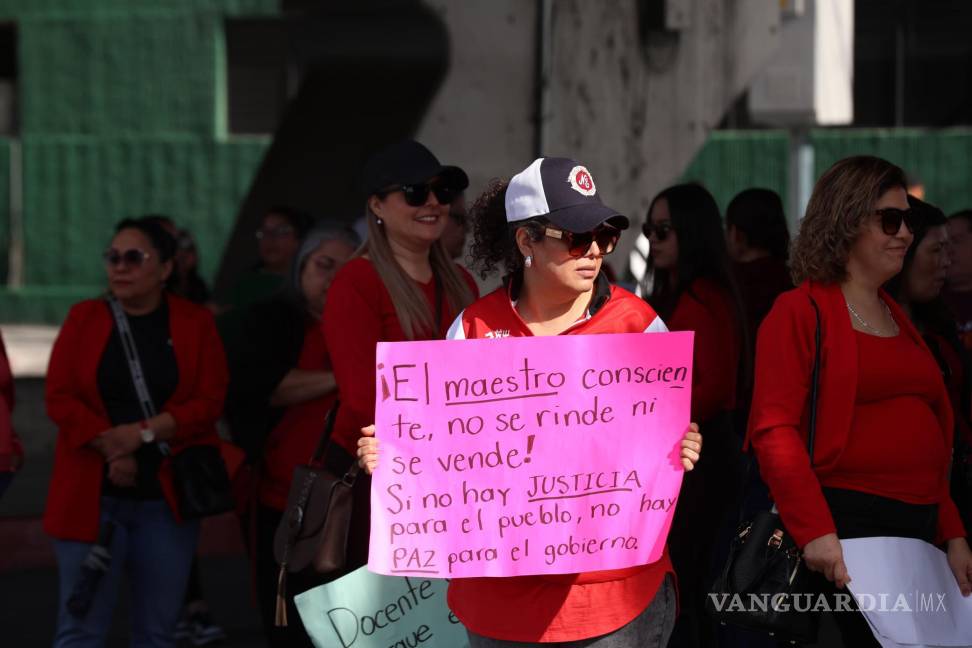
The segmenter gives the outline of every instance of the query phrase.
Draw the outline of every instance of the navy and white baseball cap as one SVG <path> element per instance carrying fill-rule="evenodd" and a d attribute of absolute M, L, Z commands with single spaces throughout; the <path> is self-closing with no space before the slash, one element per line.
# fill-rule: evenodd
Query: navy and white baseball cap
<path fill-rule="evenodd" d="M 588 232 L 605 222 L 622 230 L 629 228 L 629 219 L 602 203 L 592 176 L 588 169 L 576 161 L 565 158 L 546 157 L 537 159 L 524 170 L 512 178 L 506 191 L 505 204 L 507 222 L 514 223 L 543 215 L 556 226 L 565 230 L 576 233 Z"/>

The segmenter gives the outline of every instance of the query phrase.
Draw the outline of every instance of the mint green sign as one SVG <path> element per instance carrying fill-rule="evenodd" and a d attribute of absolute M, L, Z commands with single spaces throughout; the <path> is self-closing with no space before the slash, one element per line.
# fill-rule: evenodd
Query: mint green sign
<path fill-rule="evenodd" d="M 413 577 L 394 577 L 375 574 L 363 567 L 337 580 L 297 595 L 294 600 L 307 631 L 316 648 L 469 648 L 466 629 L 446 606 L 447 580 Z"/>

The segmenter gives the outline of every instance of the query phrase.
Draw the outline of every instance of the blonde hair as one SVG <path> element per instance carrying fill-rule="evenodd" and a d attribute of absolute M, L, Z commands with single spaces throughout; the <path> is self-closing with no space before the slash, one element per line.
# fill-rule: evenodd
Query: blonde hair
<path fill-rule="evenodd" d="M 366 218 L 368 229 L 368 238 L 356 252 L 355 257 L 367 255 L 389 293 L 402 329 L 407 339 L 414 340 L 423 334 L 438 337 L 439 333 L 437 329 L 442 323 L 435 322 L 435 316 L 424 293 L 396 260 L 389 244 L 386 233 L 370 207 L 366 206 Z M 430 259 L 433 275 L 439 278 L 451 313 L 458 313 L 473 301 L 473 294 L 459 270 L 447 253 L 440 241 L 436 241 L 430 249 Z"/>

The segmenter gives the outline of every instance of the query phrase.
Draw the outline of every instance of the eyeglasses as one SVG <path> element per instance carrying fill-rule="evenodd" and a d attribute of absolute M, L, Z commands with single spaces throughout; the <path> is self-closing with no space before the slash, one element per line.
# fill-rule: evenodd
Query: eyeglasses
<path fill-rule="evenodd" d="M 111 267 L 115 267 L 123 263 L 128 266 L 135 267 L 139 267 L 152 256 L 150 254 L 135 248 L 122 251 L 115 248 L 110 248 L 104 252 L 103 257 L 105 264 Z"/>
<path fill-rule="evenodd" d="M 288 225 L 281 225 L 271 228 L 261 228 L 255 231 L 256 240 L 261 240 L 265 238 L 278 239 L 294 235 L 295 231 L 294 228 Z"/>
<path fill-rule="evenodd" d="M 657 224 L 654 224 L 647 220 L 642 226 L 642 232 L 646 238 L 650 238 L 654 234 L 656 240 L 660 242 L 665 241 L 673 230 L 672 224 L 668 221 Z"/>
<path fill-rule="evenodd" d="M 601 255 L 607 255 L 613 252 L 620 237 L 620 230 L 608 225 L 602 225 L 589 232 L 579 233 L 548 227 L 544 230 L 545 236 L 561 240 L 565 242 L 568 248 L 568 252 L 571 257 L 578 258 L 585 256 L 591 248 L 592 243 L 596 242 Z"/>
<path fill-rule="evenodd" d="M 889 207 L 875 210 L 875 213 L 880 216 L 882 231 L 889 236 L 893 236 L 897 234 L 903 221 L 909 233 L 913 233 L 917 222 L 917 217 L 914 211 L 910 208 L 905 210 Z"/>
<path fill-rule="evenodd" d="M 404 195 L 405 202 L 410 206 L 417 207 L 424 205 L 427 201 L 430 192 L 434 194 L 440 205 L 449 205 L 456 199 L 458 193 L 452 186 L 439 182 L 435 183 L 422 183 L 391 186 L 380 191 L 377 195 L 382 198 L 396 191 L 401 191 Z"/>

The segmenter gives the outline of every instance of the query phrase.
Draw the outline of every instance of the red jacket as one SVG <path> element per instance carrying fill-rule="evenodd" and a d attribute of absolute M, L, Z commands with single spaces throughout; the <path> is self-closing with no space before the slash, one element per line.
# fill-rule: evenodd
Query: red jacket
<path fill-rule="evenodd" d="M 490 578 L 464 578 L 451 580 L 448 591 L 448 605 L 470 631 L 507 641 L 534 642 L 571 642 L 611 632 L 628 623 L 645 609 L 655 596 L 666 574 L 673 572 L 666 546 L 661 558 L 654 563 L 633 568 L 572 574 Z M 604 275 L 599 274 L 587 315 L 560 335 L 576 335 L 667 331 L 665 324 L 645 301 L 618 287 L 609 285 Z M 473 339 L 530 336 L 534 335 L 514 307 L 517 287 L 511 284 L 500 288 L 473 303 L 462 312 L 449 330 L 448 339 Z"/>
<path fill-rule="evenodd" d="M 20 440 L 13 427 L 14 385 L 13 378 L 2 337 L 0 337 L 0 472 L 8 472 L 13 470 L 13 457 L 18 456 L 23 457 L 23 450 Z"/>
<path fill-rule="evenodd" d="M 833 475 L 851 429 L 858 381 L 857 343 L 840 286 L 805 282 L 797 288 L 782 294 L 760 328 L 757 343 L 755 382 L 748 436 L 758 458 L 761 475 L 768 485 L 786 527 L 801 547 L 812 540 L 835 531 L 835 525 L 821 489 Z M 940 424 L 936 432 L 943 435 L 947 454 L 942 460 L 942 479 L 938 530 L 941 541 L 965 535 L 956 507 L 949 494 L 948 467 L 952 451 L 953 417 L 944 383 L 940 383 L 937 397 L 930 404 Z M 810 297 L 819 305 L 821 320 L 821 358 L 814 457 L 812 469 L 806 447 L 807 427 L 807 404 L 815 351 L 816 320 Z M 930 354 L 920 335 L 894 301 L 882 294 L 904 334 Z"/>
<path fill-rule="evenodd" d="M 88 542 L 94 541 L 98 535 L 99 506 L 104 465 L 104 458 L 87 444 L 111 426 L 98 389 L 97 371 L 100 360 L 114 327 L 114 320 L 105 299 L 81 301 L 72 308 L 54 344 L 47 374 L 46 397 L 48 415 L 59 429 L 55 450 L 55 460 L 44 518 L 44 530 L 55 538 Z M 177 389 L 162 410 L 170 413 L 177 422 L 175 436 L 169 443 L 174 454 L 191 445 L 219 444 L 215 424 L 221 413 L 228 380 L 225 356 L 212 316 L 208 310 L 176 296 L 167 295 L 171 336 L 179 372 Z M 166 458 L 158 474 L 167 500 L 176 514 L 170 462 Z"/>

